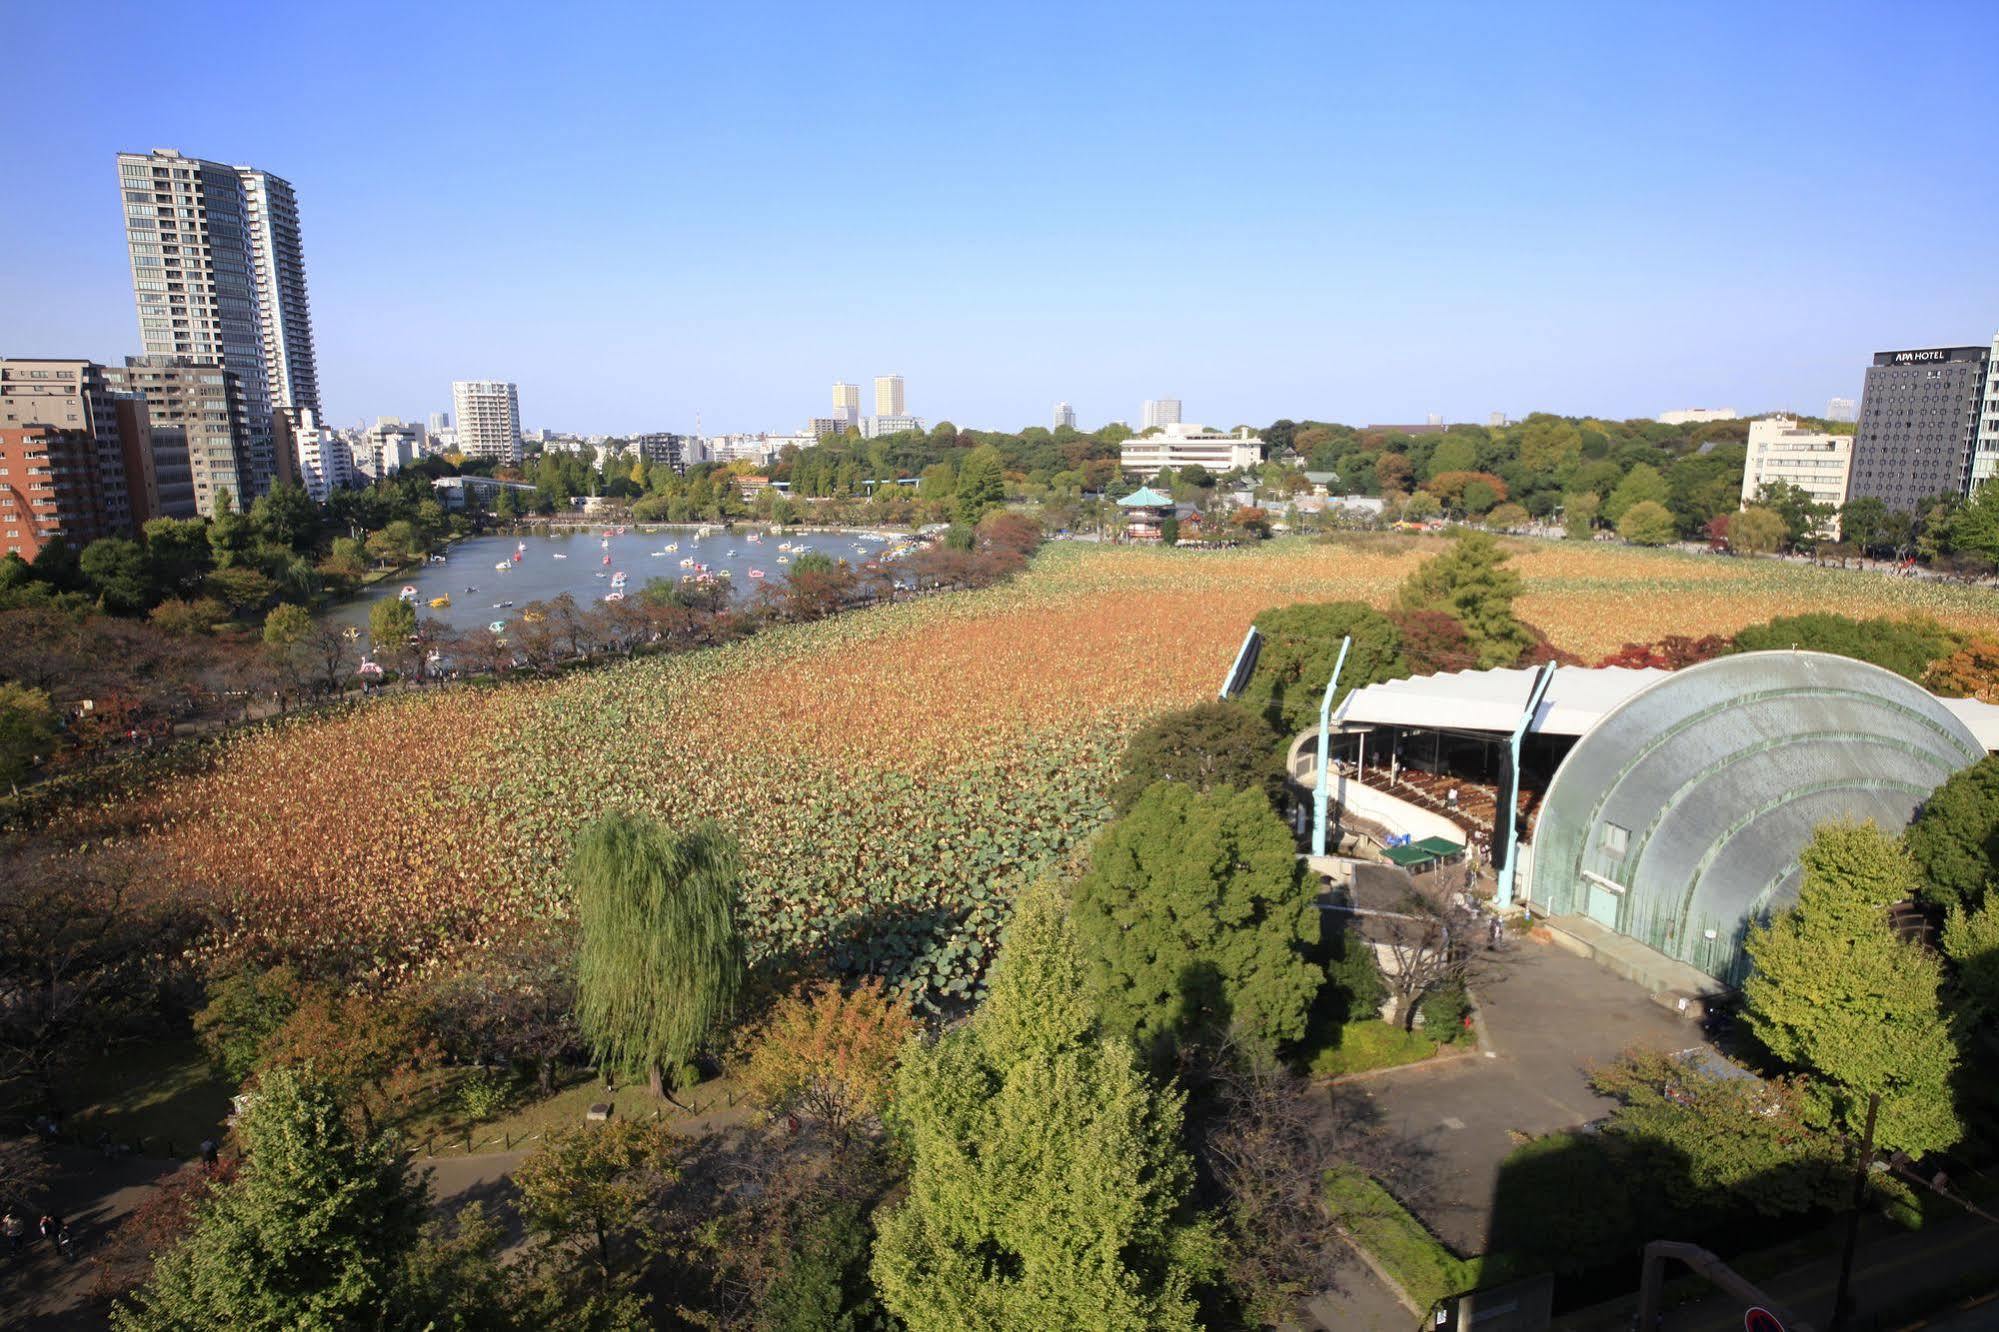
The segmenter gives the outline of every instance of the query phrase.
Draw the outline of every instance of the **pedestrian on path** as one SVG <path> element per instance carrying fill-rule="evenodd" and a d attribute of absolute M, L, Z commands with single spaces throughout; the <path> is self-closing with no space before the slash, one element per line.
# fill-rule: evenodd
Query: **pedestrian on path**
<path fill-rule="evenodd" d="M 0 1232 L 7 1240 L 10 1253 L 20 1254 L 26 1234 L 26 1226 L 24 1220 L 10 1209 L 0 1221 Z"/>

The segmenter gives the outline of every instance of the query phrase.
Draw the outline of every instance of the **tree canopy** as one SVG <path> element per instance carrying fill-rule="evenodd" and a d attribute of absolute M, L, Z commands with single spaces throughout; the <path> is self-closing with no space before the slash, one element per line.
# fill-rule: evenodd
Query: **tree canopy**
<path fill-rule="evenodd" d="M 740 873 L 734 840 L 710 823 L 678 836 L 643 818 L 608 814 L 580 832 L 568 866 L 580 920 L 577 1018 L 599 1061 L 622 1071 L 646 1075 L 660 1092 L 705 1047 L 733 1008 L 744 978 L 744 953 L 736 915 Z"/>
<path fill-rule="evenodd" d="M 906 1055 L 890 1112 L 912 1156 L 907 1196 L 881 1215 L 871 1270 L 883 1304 L 913 1332 L 1039 1332 L 1052 1327 L 1107 1332 L 1157 1332 L 1198 1327 L 1194 1290 L 1217 1266 L 1213 1233 L 1186 1215 L 1192 1168 L 1179 1143 L 1184 1099 L 1149 1082 L 1126 1041 L 1101 1038 L 1085 991 L 1083 967 L 1058 893 L 1043 885 L 1021 896 L 993 973 L 989 998 L 969 1023 Z"/>
<path fill-rule="evenodd" d="M 1092 846 L 1089 867 L 1075 889 L 1074 929 L 1107 1030 L 1131 1038 L 1143 1052 L 1164 1052 L 1180 1041 L 1235 1033 L 1266 1054 L 1304 1034 L 1307 1012 L 1325 976 L 1306 954 L 1320 936 L 1315 886 L 1301 870 L 1291 829 L 1257 792 L 1219 790 L 1203 794 L 1183 784 L 1164 782 L 1149 789 L 1128 815 L 1110 825 Z"/>
<path fill-rule="evenodd" d="M 1886 908 L 1912 895 L 1916 869 L 1897 843 L 1872 824 L 1833 823 L 1821 826 L 1801 856 L 1803 878 L 1796 906 L 1751 931 L 1746 946 L 1756 968 L 1742 990 L 1750 1029 L 1776 1057 L 1809 1075 L 1808 1110 L 1817 1121 L 1856 1135 L 1862 1131 L 1871 1093 L 1882 1097 L 1876 1140 L 1886 1148 L 1918 1154 L 1950 1147 L 1961 1135 L 1950 1086 L 1957 1058 L 1940 1006 L 1941 967 L 1930 952 L 1895 935 Z"/>
<path fill-rule="evenodd" d="M 1159 716 L 1138 732 L 1127 745 L 1111 795 L 1112 806 L 1120 813 L 1129 811 L 1146 789 L 1160 781 L 1176 781 L 1203 792 L 1214 790 L 1256 790 L 1274 802 L 1282 792 L 1283 774 L 1270 728 L 1242 708 L 1223 702 L 1209 702 Z"/>
<path fill-rule="evenodd" d="M 1451 614 L 1463 626 L 1483 668 L 1510 666 L 1533 644 L 1533 635 L 1513 616 L 1512 605 L 1522 588 L 1518 574 L 1507 566 L 1508 555 L 1489 533 L 1467 532 L 1457 535 L 1449 549 L 1427 560 L 1403 582 L 1398 601 L 1404 610 L 1433 610 Z"/>
<path fill-rule="evenodd" d="M 1930 663 L 1955 651 L 1963 640 L 1955 632 L 1926 617 L 1855 619 L 1834 613 L 1814 612 L 1776 618 L 1764 624 L 1744 627 L 1733 638 L 1738 651 L 1799 649 L 1832 653 L 1875 664 L 1920 683 Z"/>
<path fill-rule="evenodd" d="M 1342 673 L 1334 706 L 1355 688 L 1408 675 L 1407 666 L 1399 654 L 1396 627 L 1385 615 L 1363 602 L 1303 603 L 1265 611 L 1253 621 L 1264 640 L 1251 678 L 1237 701 L 1252 714 L 1263 718 L 1279 736 L 1287 738 L 1316 724 L 1321 700 L 1339 653 L 1342 638 L 1351 635 L 1354 640 Z"/>
<path fill-rule="evenodd" d="M 1988 756 L 1952 775 L 1928 797 L 1904 836 L 1904 843 L 1921 874 L 1919 894 L 1941 906 L 1975 907 L 1987 897 L 1999 851 L 1999 756 Z"/>

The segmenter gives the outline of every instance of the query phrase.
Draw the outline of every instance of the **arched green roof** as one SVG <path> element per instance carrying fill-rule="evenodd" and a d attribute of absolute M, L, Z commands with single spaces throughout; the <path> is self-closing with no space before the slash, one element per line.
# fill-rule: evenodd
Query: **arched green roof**
<path fill-rule="evenodd" d="M 1840 818 L 1868 819 L 1898 831 L 1936 785 L 1986 752 L 1968 728 L 1933 695 L 1896 674 L 1852 659 L 1822 653 L 1775 651 L 1724 657 L 1668 675 L 1620 704 L 1577 742 L 1551 781 L 1533 836 L 1532 899 L 1555 914 L 1591 915 L 1665 954 L 1735 984 L 1747 970 L 1741 944 L 1750 923 L 1796 899 L 1798 855 L 1819 823 Z"/>

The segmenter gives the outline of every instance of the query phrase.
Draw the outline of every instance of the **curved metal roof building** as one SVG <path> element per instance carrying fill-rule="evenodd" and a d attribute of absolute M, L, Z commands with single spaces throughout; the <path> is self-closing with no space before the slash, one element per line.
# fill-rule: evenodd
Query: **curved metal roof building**
<path fill-rule="evenodd" d="M 1920 802 L 1953 773 L 1985 756 L 1986 747 L 1952 708 L 1898 674 L 1855 660 L 1821 653 L 1776 651 L 1727 656 L 1662 676 L 1621 700 L 1583 732 L 1552 777 L 1533 837 L 1530 898 L 1553 914 L 1585 916 L 1733 985 L 1748 969 L 1742 944 L 1750 924 L 1796 899 L 1799 853 L 1819 823 L 1842 818 L 1871 819 L 1900 830 Z"/>

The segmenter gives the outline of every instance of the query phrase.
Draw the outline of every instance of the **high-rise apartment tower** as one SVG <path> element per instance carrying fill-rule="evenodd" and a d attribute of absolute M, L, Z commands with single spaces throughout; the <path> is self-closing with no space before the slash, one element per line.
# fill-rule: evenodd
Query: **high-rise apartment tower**
<path fill-rule="evenodd" d="M 876 376 L 874 381 L 875 399 L 875 416 L 900 417 L 906 415 L 905 390 L 903 376 L 897 375 Z"/>
<path fill-rule="evenodd" d="M 861 391 L 859 386 L 836 380 L 832 389 L 833 419 L 845 426 L 857 426 L 861 418 Z"/>
<path fill-rule="evenodd" d="M 1180 424 L 1182 420 L 1182 405 L 1179 399 L 1163 398 L 1155 400 L 1146 400 L 1143 406 L 1141 431 L 1153 428 Z"/>
<path fill-rule="evenodd" d="M 453 386 L 454 415 L 457 421 L 456 440 L 458 451 L 468 457 L 486 458 L 517 464 L 522 456 L 517 385 L 502 381 L 454 381 Z"/>
<path fill-rule="evenodd" d="M 218 361 L 240 384 L 243 428 L 261 465 L 246 478 L 254 488 L 239 497 L 244 502 L 297 472 L 291 442 L 303 411 L 319 413 L 320 405 L 295 192 L 287 181 L 255 168 L 230 166 L 158 148 L 147 154 L 121 153 L 118 162 L 131 268 L 143 347 L 147 356 Z"/>
<path fill-rule="evenodd" d="M 1076 417 L 1074 410 L 1068 402 L 1064 401 L 1056 404 L 1053 413 L 1053 420 L 1052 429 L 1057 430 L 1065 428 L 1075 429 Z"/>

